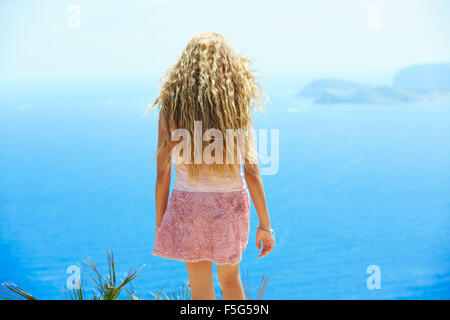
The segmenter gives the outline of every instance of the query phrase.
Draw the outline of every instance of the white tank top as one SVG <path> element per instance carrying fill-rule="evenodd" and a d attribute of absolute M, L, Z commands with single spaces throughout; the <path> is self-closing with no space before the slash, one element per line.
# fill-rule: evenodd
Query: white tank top
<path fill-rule="evenodd" d="M 199 177 L 198 180 L 194 180 L 189 177 L 186 167 L 182 165 L 175 165 L 175 176 L 174 189 L 177 190 L 193 192 L 228 192 L 241 191 L 246 189 L 244 178 L 241 167 L 239 165 L 239 171 L 236 177 L 232 178 L 228 172 L 226 173 L 225 178 L 214 176 L 208 176 L 208 167 L 202 167 L 204 168 Z"/>

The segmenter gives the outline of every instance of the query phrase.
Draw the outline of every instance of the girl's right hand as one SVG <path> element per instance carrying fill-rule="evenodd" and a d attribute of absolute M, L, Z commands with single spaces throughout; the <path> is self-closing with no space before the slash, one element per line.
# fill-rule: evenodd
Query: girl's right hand
<path fill-rule="evenodd" d="M 256 237 L 256 246 L 259 251 L 261 248 L 261 240 L 262 242 L 262 246 L 263 248 L 258 257 L 260 258 L 266 255 L 273 250 L 274 246 L 274 239 L 272 233 L 273 232 L 262 230 L 259 228 L 257 228 Z"/>

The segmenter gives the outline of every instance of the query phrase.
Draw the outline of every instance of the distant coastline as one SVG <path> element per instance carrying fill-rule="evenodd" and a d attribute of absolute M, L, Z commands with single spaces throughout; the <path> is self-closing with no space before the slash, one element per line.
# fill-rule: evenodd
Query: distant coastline
<path fill-rule="evenodd" d="M 312 98 L 316 104 L 327 104 L 350 103 L 358 104 L 367 103 L 387 103 L 410 102 L 433 101 L 450 101 L 450 63 L 445 63 L 441 64 L 429 64 L 413 65 L 402 69 L 395 73 L 393 80 L 393 85 L 375 86 L 359 83 L 337 78 L 324 78 L 315 80 L 307 84 L 298 94 L 299 97 Z"/>

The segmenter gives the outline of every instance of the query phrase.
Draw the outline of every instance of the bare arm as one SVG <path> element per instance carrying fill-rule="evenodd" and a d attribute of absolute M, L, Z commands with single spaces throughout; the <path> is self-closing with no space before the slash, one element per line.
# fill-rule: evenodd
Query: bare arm
<path fill-rule="evenodd" d="M 274 241 L 272 233 L 261 229 L 271 230 L 271 223 L 267 207 L 263 183 L 258 165 L 250 163 L 246 159 L 244 166 L 244 170 L 245 180 L 251 197 L 259 218 L 259 226 L 256 233 L 256 244 L 258 251 L 261 247 L 261 240 L 263 244 L 263 249 L 259 255 L 260 258 L 268 254 L 274 248 Z M 253 137 L 251 135 L 250 141 L 255 149 Z M 252 124 L 251 119 L 249 124 Z"/>
<path fill-rule="evenodd" d="M 259 226 L 269 229 L 271 226 L 269 215 L 267 207 L 262 179 L 260 174 L 259 169 L 257 164 L 246 164 L 244 167 L 244 171 L 246 183 L 248 187 L 251 197 L 259 218 Z"/>
<path fill-rule="evenodd" d="M 156 222 L 155 220 L 157 229 L 160 225 L 167 207 L 170 189 L 171 172 L 170 168 L 167 174 L 165 171 L 167 165 L 171 160 L 169 150 L 162 150 L 157 156 L 157 174 L 155 192 Z M 162 142 L 162 132 L 161 119 L 159 119 L 158 128 L 158 149 Z"/>
<path fill-rule="evenodd" d="M 272 233 L 261 229 L 271 230 L 271 224 L 267 207 L 262 180 L 259 170 L 258 165 L 254 164 L 245 164 L 244 169 L 245 179 L 254 205 L 259 218 L 259 226 L 256 232 L 256 246 L 259 251 L 261 248 L 261 241 L 263 245 L 263 248 L 259 255 L 260 258 L 268 254 L 274 247 L 274 239 Z"/>

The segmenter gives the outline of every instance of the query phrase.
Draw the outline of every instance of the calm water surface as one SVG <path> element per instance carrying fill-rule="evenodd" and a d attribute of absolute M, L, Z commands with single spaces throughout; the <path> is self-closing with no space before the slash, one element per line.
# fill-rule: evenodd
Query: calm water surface
<path fill-rule="evenodd" d="M 280 169 L 277 175 L 263 177 L 273 226 L 276 230 L 277 247 L 268 257 L 258 261 L 255 242 L 256 212 L 252 209 L 250 238 L 240 269 L 248 273 L 253 297 L 263 273 L 270 275 L 270 283 L 264 297 L 269 299 L 450 299 L 450 103 L 395 104 L 385 105 L 315 105 L 294 96 L 303 83 L 289 79 L 267 81 L 271 100 L 264 115 L 255 115 L 255 127 L 280 129 Z M 142 111 L 155 95 L 155 86 L 144 81 L 98 82 L 73 81 L 68 84 L 32 82 L 19 85 L 2 83 L 0 106 L 0 281 L 14 281 L 39 298 L 60 299 L 68 276 L 66 268 L 89 256 L 103 271 L 106 266 L 106 248 L 113 249 L 120 275 L 145 264 L 133 286 L 137 295 L 151 299 L 150 290 L 178 287 L 187 277 L 184 263 L 151 256 L 154 233 L 154 200 L 156 111 L 143 118 Z M 381 269 L 381 290 L 368 290 L 366 268 L 375 264 Z"/>

